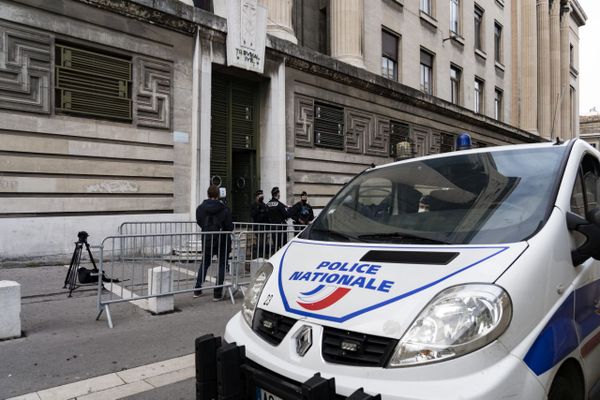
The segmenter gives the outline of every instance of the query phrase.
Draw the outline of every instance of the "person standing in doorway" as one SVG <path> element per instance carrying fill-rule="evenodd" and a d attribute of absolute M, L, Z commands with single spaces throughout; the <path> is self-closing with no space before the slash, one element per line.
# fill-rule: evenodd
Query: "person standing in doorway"
<path fill-rule="evenodd" d="M 252 222 L 256 225 L 253 225 L 253 231 L 255 231 L 253 238 L 251 259 L 259 257 L 265 257 L 268 239 L 267 235 L 268 225 L 263 225 L 269 223 L 269 218 L 267 205 L 264 202 L 264 195 L 262 190 L 257 190 L 255 193 L 255 202 L 251 208 L 251 214 Z"/>
<path fill-rule="evenodd" d="M 314 215 L 312 207 L 308 202 L 307 192 L 303 191 L 301 194 L 300 201 L 295 204 L 294 205 L 291 210 L 291 217 L 295 224 L 302 225 L 307 225 L 314 219 Z"/>
<path fill-rule="evenodd" d="M 288 208 L 285 204 L 279 201 L 280 195 L 280 189 L 276 186 L 271 189 L 272 199 L 265 205 L 267 205 L 269 221 L 272 224 L 276 224 L 280 226 L 271 226 L 270 228 L 272 231 L 273 253 L 277 252 L 287 241 L 286 238 L 286 234 L 287 234 L 285 225 L 289 217 Z"/>
<path fill-rule="evenodd" d="M 207 191 L 208 198 L 196 209 L 196 220 L 202 231 L 203 232 L 210 232 L 202 236 L 202 262 L 198 271 L 194 294 L 194 298 L 202 295 L 201 287 L 206 278 L 207 272 L 211 264 L 213 256 L 217 255 L 218 261 L 218 275 L 215 285 L 220 286 L 224 283 L 225 268 L 230 248 L 230 236 L 228 232 L 233 231 L 232 215 L 230 210 L 223 202 L 219 201 L 219 188 L 215 185 L 211 185 Z M 217 301 L 223 298 L 222 287 L 216 287 L 213 292 L 213 300 Z"/>

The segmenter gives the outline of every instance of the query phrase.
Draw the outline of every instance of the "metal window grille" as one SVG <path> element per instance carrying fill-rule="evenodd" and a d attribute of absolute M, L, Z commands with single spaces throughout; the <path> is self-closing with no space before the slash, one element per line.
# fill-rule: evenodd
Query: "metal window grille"
<path fill-rule="evenodd" d="M 454 151 L 455 136 L 449 133 L 441 133 L 440 138 L 440 153 L 446 153 Z"/>
<path fill-rule="evenodd" d="M 406 158 L 410 158 L 415 156 L 416 152 L 414 143 L 410 137 L 410 127 L 408 124 L 396 121 L 390 121 L 390 146 L 389 155 L 395 159 Z"/>
<path fill-rule="evenodd" d="M 344 150 L 345 146 L 343 130 L 344 122 L 344 109 L 330 105 L 315 103 L 314 122 L 314 142 L 316 146 L 332 148 L 333 149 Z"/>
<path fill-rule="evenodd" d="M 56 44 L 55 90 L 57 111 L 87 116 L 128 121 L 132 120 L 132 69 L 130 60 L 79 48 L 70 45 Z"/>

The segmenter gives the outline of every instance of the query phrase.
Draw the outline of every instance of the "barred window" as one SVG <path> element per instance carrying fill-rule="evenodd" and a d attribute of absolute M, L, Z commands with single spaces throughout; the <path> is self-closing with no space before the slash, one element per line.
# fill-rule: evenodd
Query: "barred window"
<path fill-rule="evenodd" d="M 132 121 L 132 73 L 131 60 L 126 58 L 94 51 L 71 44 L 56 44 L 56 53 L 55 84 L 56 107 L 57 111 L 76 115 L 128 121 Z"/>
<path fill-rule="evenodd" d="M 343 108 L 321 103 L 315 103 L 314 120 L 314 144 L 320 147 L 324 147 L 341 150 L 345 150 L 345 140 L 343 132 L 344 120 L 344 110 Z"/>

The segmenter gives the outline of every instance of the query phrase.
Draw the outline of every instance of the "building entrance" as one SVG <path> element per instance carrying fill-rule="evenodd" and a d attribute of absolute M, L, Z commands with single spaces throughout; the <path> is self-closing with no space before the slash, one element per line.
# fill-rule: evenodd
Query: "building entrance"
<path fill-rule="evenodd" d="M 210 167 L 211 181 L 216 184 L 227 189 L 227 200 L 236 221 L 250 221 L 250 210 L 254 197 L 254 193 L 258 186 L 259 169 L 257 159 L 258 127 L 258 83 L 237 78 L 225 74 L 213 72 L 211 110 L 211 163 Z"/>

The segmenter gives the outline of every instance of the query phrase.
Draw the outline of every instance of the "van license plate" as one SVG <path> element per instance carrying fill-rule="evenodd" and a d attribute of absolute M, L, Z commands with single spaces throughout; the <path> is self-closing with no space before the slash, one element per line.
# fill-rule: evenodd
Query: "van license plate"
<path fill-rule="evenodd" d="M 256 387 L 256 400 L 283 400 L 283 399 L 261 388 Z"/>

